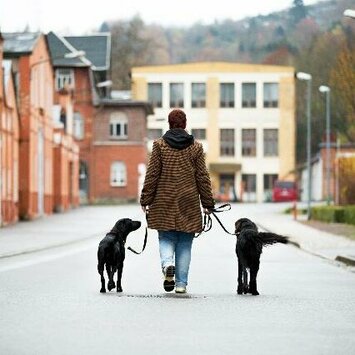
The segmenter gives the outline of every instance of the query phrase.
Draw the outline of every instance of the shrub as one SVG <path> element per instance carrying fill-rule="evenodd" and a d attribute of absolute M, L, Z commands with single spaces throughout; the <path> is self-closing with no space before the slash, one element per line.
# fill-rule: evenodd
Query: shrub
<path fill-rule="evenodd" d="M 345 208 L 344 207 L 336 206 L 321 206 L 317 207 L 313 207 L 311 210 L 311 219 L 317 220 L 329 223 L 345 223 L 344 220 L 344 212 Z"/>
<path fill-rule="evenodd" d="M 344 209 L 344 223 L 351 224 L 355 225 L 355 206 L 353 205 L 349 206 L 345 206 Z"/>

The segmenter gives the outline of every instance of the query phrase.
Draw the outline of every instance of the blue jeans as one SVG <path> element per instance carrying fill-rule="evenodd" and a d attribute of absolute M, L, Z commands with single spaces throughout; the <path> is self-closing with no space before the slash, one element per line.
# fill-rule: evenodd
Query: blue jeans
<path fill-rule="evenodd" d="M 194 233 L 189 233 L 177 231 L 158 231 L 159 235 L 159 244 L 161 264 L 162 268 L 171 265 L 175 265 L 175 283 L 177 287 L 186 287 L 188 280 L 188 275 L 191 258 L 191 252 L 192 244 L 194 237 Z M 174 255 L 175 257 L 175 263 L 174 260 Z"/>

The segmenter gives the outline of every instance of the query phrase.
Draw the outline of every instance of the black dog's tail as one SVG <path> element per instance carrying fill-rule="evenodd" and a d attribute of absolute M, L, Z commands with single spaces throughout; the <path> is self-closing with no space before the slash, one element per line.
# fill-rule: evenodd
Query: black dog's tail
<path fill-rule="evenodd" d="M 258 235 L 259 236 L 261 240 L 263 245 L 271 245 L 277 243 L 282 243 L 287 244 L 289 240 L 288 241 L 288 237 L 285 237 L 274 233 L 268 232 L 259 232 Z"/>

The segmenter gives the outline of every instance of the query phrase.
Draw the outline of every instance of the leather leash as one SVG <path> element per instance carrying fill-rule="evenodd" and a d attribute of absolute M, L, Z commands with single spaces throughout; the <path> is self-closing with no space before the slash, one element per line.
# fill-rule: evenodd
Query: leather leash
<path fill-rule="evenodd" d="M 220 206 L 216 208 L 211 209 L 210 211 L 222 228 L 227 234 L 235 236 L 237 234 L 233 233 L 230 233 L 225 227 L 216 214 L 217 213 L 225 212 L 226 211 L 231 210 L 231 205 L 228 203 Z M 204 214 L 203 223 L 203 228 L 201 232 L 194 237 L 195 238 L 199 237 L 203 232 L 207 232 L 211 230 L 212 226 L 212 219 L 210 215 L 208 214 Z M 130 247 L 126 248 L 137 255 L 141 254 L 145 250 L 147 242 L 148 228 L 146 225 L 145 231 L 145 235 L 142 250 L 139 252 Z M 147 212 L 146 214 L 146 222 L 147 220 Z"/>
<path fill-rule="evenodd" d="M 129 247 L 127 249 L 134 253 L 138 255 L 142 253 L 143 253 L 144 249 L 145 250 L 147 242 L 148 228 L 148 226 L 146 226 L 145 229 L 145 234 L 142 250 L 139 252 L 135 251 L 133 248 Z M 146 223 L 147 221 L 147 212 L 146 214 Z"/>
<path fill-rule="evenodd" d="M 226 211 L 231 210 L 231 205 L 228 203 L 220 206 L 216 208 L 209 210 L 211 213 L 216 219 L 222 228 L 227 234 L 235 236 L 237 234 L 233 233 L 230 233 L 225 227 L 216 214 L 217 213 L 225 212 Z M 212 219 L 210 215 L 205 213 L 204 217 L 203 228 L 201 232 L 194 237 L 196 238 L 199 236 L 204 232 L 208 232 L 212 227 Z"/>

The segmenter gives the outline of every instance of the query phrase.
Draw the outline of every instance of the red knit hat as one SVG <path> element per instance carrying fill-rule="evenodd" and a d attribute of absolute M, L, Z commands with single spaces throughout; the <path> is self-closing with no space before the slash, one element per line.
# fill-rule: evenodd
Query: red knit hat
<path fill-rule="evenodd" d="M 171 111 L 168 116 L 169 128 L 171 129 L 176 128 L 180 128 L 185 129 L 186 127 L 186 115 L 183 110 L 177 109 L 175 109 Z"/>

